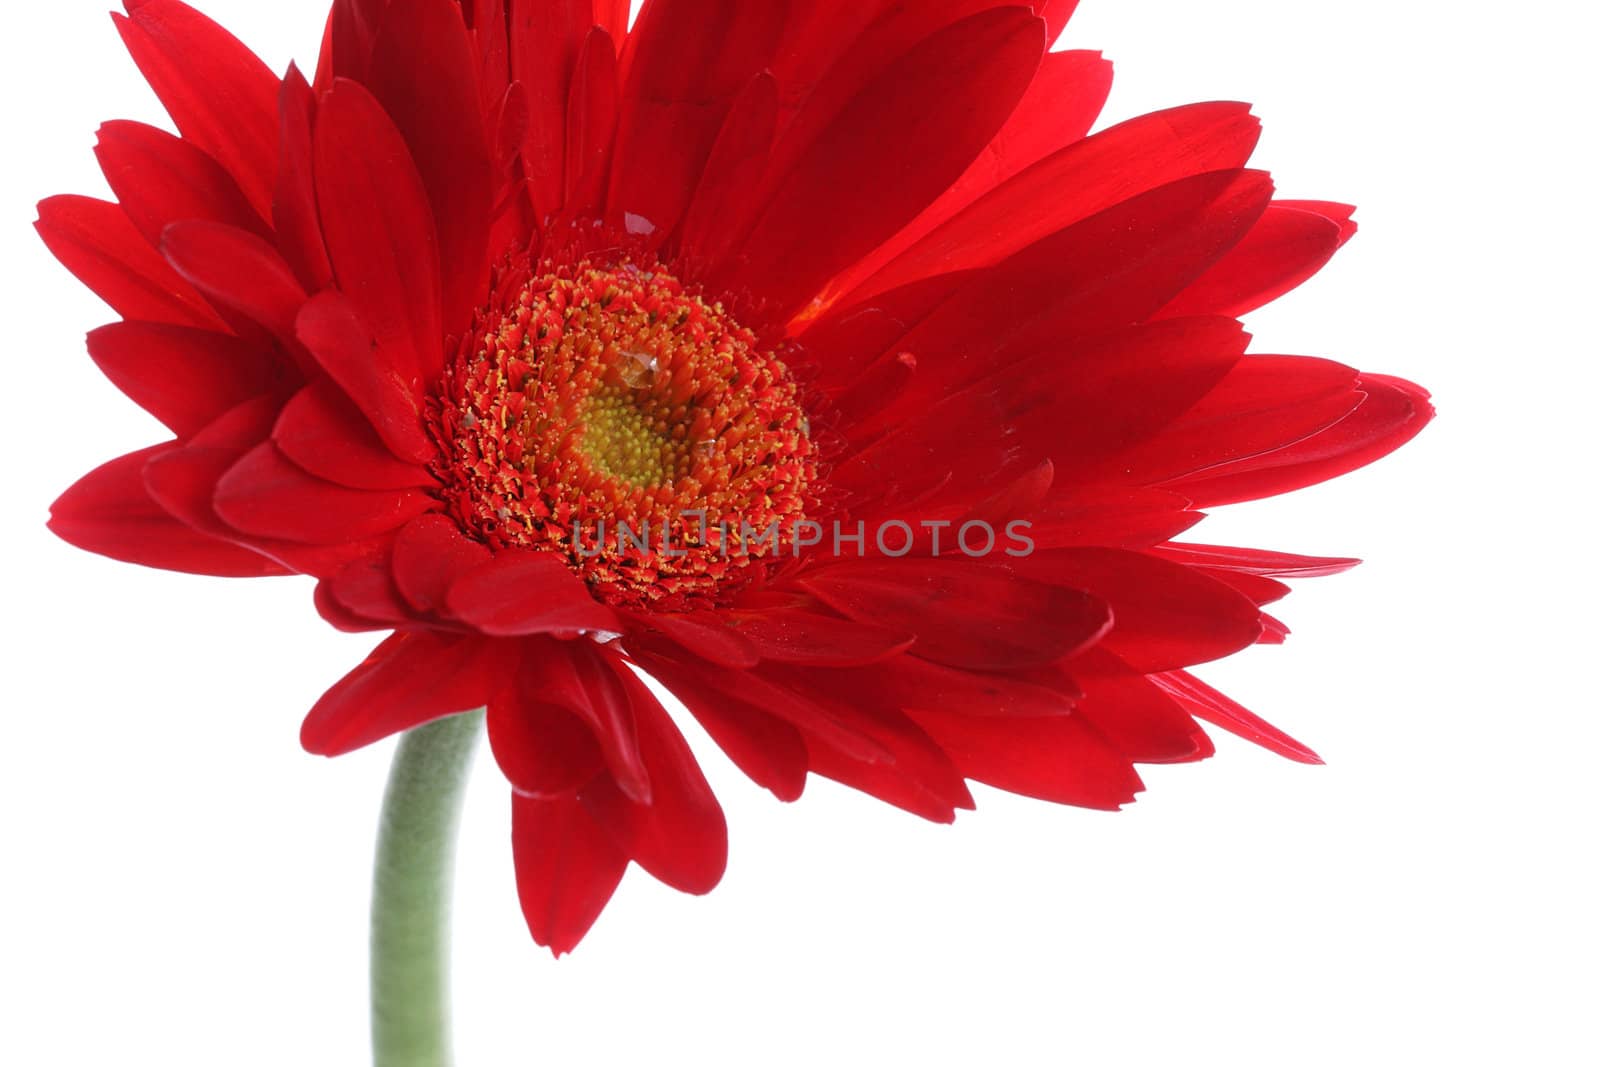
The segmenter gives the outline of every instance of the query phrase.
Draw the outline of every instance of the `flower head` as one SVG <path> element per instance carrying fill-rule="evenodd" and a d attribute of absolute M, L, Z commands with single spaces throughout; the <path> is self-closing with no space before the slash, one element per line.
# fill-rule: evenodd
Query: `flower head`
<path fill-rule="evenodd" d="M 122 318 L 90 334 L 89 351 L 110 379 L 171 429 L 173 439 L 99 467 L 57 501 L 51 526 L 73 544 L 131 562 L 213 575 L 313 575 L 320 614 L 341 630 L 394 632 L 314 707 L 301 734 L 311 752 L 339 754 L 442 716 L 486 705 L 492 750 L 512 787 L 519 891 L 533 936 L 560 953 L 582 938 L 631 862 L 685 892 L 709 891 L 726 864 L 726 823 L 693 757 L 641 674 L 667 686 L 744 773 L 786 801 L 819 773 L 935 821 L 972 806 L 969 779 L 1062 803 L 1116 809 L 1142 788 L 1134 764 L 1200 760 L 1213 751 L 1197 717 L 1301 761 L 1314 754 L 1187 673 L 1187 668 L 1287 634 L 1262 608 L 1288 591 L 1281 579 L 1332 573 L 1355 562 L 1176 541 L 1209 507 L 1287 492 L 1348 472 L 1404 444 L 1432 414 L 1422 389 L 1317 358 L 1249 354 L 1236 318 L 1304 282 L 1354 233 L 1348 206 L 1274 199 L 1268 175 L 1245 168 L 1259 132 L 1245 105 L 1197 103 L 1089 133 L 1111 81 L 1098 53 L 1046 50 L 1074 4 L 650 1 L 632 30 L 616 0 L 336 0 L 315 77 L 275 76 L 224 30 L 176 0 L 141 0 L 116 25 L 180 132 L 108 122 L 97 149 L 116 201 L 62 195 L 41 204 L 39 230 L 52 251 Z"/>

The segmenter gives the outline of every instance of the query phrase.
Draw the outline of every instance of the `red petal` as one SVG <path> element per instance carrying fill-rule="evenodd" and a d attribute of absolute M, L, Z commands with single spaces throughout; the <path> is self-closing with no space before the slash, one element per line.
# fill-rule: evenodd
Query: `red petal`
<path fill-rule="evenodd" d="M 1194 715 L 1278 754 L 1297 762 L 1312 764 L 1324 763 L 1316 753 L 1224 695 L 1186 672 L 1178 671 L 1151 677 L 1153 681 L 1169 693 Z"/>
<path fill-rule="evenodd" d="M 583 804 L 629 856 L 654 877 L 686 893 L 703 894 L 715 887 L 725 870 L 727 854 L 727 829 L 724 816 L 686 743 L 652 694 L 626 666 L 617 665 L 616 671 L 633 712 L 640 750 L 652 786 L 649 804 L 631 802 L 608 777 L 597 781 L 582 793 Z"/>
<path fill-rule="evenodd" d="M 573 792 L 605 772 L 605 764 L 592 730 L 570 709 L 545 697 L 542 673 L 523 665 L 514 672 L 513 680 L 491 698 L 487 718 L 489 739 L 497 765 L 518 794 L 534 797 L 550 797 Z M 550 642 L 561 646 L 567 642 Z"/>
<path fill-rule="evenodd" d="M 811 770 L 935 822 L 953 822 L 956 810 L 975 806 L 961 775 L 946 753 L 910 718 L 895 709 L 881 707 L 853 687 L 849 672 L 824 670 L 799 673 L 796 667 L 769 671 L 775 683 L 792 689 L 806 699 L 834 708 L 837 715 L 847 716 L 854 727 L 865 732 L 887 755 L 867 762 L 833 747 L 824 739 L 807 734 Z"/>
<path fill-rule="evenodd" d="M 102 372 L 124 393 L 182 437 L 190 436 L 239 403 L 277 388 L 282 369 L 272 353 L 228 335 L 167 324 L 124 321 L 102 327 L 88 334 L 88 352 Z"/>
<path fill-rule="evenodd" d="M 289 573 L 283 567 L 252 552 L 201 533 L 180 522 L 152 500 L 144 486 L 143 472 L 147 463 L 174 450 L 173 442 L 125 455 L 95 469 L 67 490 L 52 506 L 49 528 L 58 536 L 77 547 L 122 561 L 181 572 L 229 577 L 259 577 Z"/>
<path fill-rule="evenodd" d="M 882 73 L 846 106 L 788 172 L 745 244 L 745 257 L 718 280 L 740 281 L 782 308 L 798 308 L 813 297 L 833 275 L 900 229 L 954 182 L 995 134 L 1027 88 L 1043 50 L 1043 26 L 1023 10 L 1005 7 L 978 14 L 929 37 Z"/>
<path fill-rule="evenodd" d="M 641 613 L 640 623 L 658 631 L 683 648 L 712 663 L 737 669 L 754 667 L 761 659 L 749 640 L 739 631 L 734 629 L 731 620 L 718 613 L 698 612 L 691 614 Z"/>
<path fill-rule="evenodd" d="M 271 436 L 283 455 L 310 474 L 346 488 L 368 490 L 400 490 L 426 487 L 437 483 L 425 468 L 399 460 L 386 448 L 358 409 L 331 383 L 323 379 L 301 390 L 285 405 Z"/>
<path fill-rule="evenodd" d="M 513 2 L 509 8 L 509 39 L 512 80 L 523 83 L 531 110 L 522 155 L 536 214 L 541 221 L 560 207 L 564 169 L 565 123 L 568 110 L 567 98 L 580 47 L 593 24 L 589 0 L 547 0 L 537 3 Z"/>
<path fill-rule="evenodd" d="M 908 510 L 899 503 L 934 490 L 959 500 L 988 490 L 997 476 L 1015 476 L 1049 459 L 1065 482 L 1080 469 L 1155 434 L 1213 389 L 1237 362 L 1249 339 L 1232 319 L 1190 319 L 1150 324 L 1073 345 L 1069 356 L 1050 348 L 987 378 L 912 417 L 899 416 L 899 427 L 841 464 L 832 477 L 835 485 L 869 499 L 888 490 L 898 495 L 871 513 Z M 974 369 L 957 366 L 948 373 L 965 375 Z M 883 409 L 898 412 L 912 400 Z M 873 421 L 894 425 L 895 419 L 884 417 Z M 948 432 L 951 426 L 963 427 L 959 436 Z M 851 433 L 870 434 L 865 426 Z"/>
<path fill-rule="evenodd" d="M 377 100 L 360 84 L 340 80 L 321 102 L 314 133 L 315 183 L 324 236 L 340 289 L 372 329 L 407 387 L 417 394 L 437 379 L 443 365 L 439 253 L 427 193 L 405 143 Z"/>
<path fill-rule="evenodd" d="M 920 405 L 974 380 L 1023 352 L 1061 350 L 1066 340 L 1121 328 L 1148 318 L 1241 239 L 1267 206 L 1272 186 L 1266 174 L 1231 170 L 1180 180 L 1115 206 L 1032 245 L 976 276 L 904 336 L 883 359 L 905 351 L 914 354 L 917 370 L 909 389 L 859 433 L 890 423 L 905 406 Z"/>
<path fill-rule="evenodd" d="M 1083 476 L 1115 482 L 1152 483 L 1165 482 L 1282 449 L 1336 424 L 1358 406 L 1362 395 L 1356 390 L 1357 372 L 1334 362 L 1306 357 L 1252 356 L 1241 359 L 1207 396 L 1153 438 L 1135 448 L 1085 468 Z"/>
<path fill-rule="evenodd" d="M 917 640 L 909 634 L 810 611 L 787 609 L 769 609 L 732 615 L 737 631 L 753 648 L 759 658 L 771 661 L 833 667 L 861 666 L 888 659 L 910 648 Z"/>
<path fill-rule="evenodd" d="M 1111 64 L 1097 52 L 1069 51 L 1046 54 L 1029 88 L 1002 129 L 956 183 L 902 231 L 865 258 L 834 283 L 834 291 L 846 294 L 970 204 L 1032 165 L 1083 138 L 1099 114 L 1111 87 Z"/>
<path fill-rule="evenodd" d="M 331 756 L 345 754 L 392 735 L 448 715 L 485 706 L 495 679 L 491 645 L 476 637 L 405 631 L 388 638 L 361 664 L 328 691 L 307 715 L 301 730 L 301 745 L 312 754 Z"/>
<path fill-rule="evenodd" d="M 455 0 L 390 0 L 373 49 L 367 84 L 403 136 L 426 189 L 437 231 L 439 262 L 443 280 L 443 322 L 447 333 L 466 329 L 487 288 L 489 219 L 494 199 L 494 171 L 476 74 L 477 59 Z"/>
<path fill-rule="evenodd" d="M 1113 811 L 1132 801 L 1144 786 L 1128 759 L 1115 750 L 1091 725 L 1074 715 L 1039 718 L 972 717 L 919 710 L 910 714 L 948 754 L 962 775 L 1010 792 L 1058 803 Z"/>
<path fill-rule="evenodd" d="M 1321 215 L 1273 203 L 1243 240 L 1161 312 L 1171 316 L 1206 314 L 1241 316 L 1266 304 L 1305 282 L 1330 260 L 1343 241 L 1339 224 Z"/>
<path fill-rule="evenodd" d="M 35 227 L 45 244 L 60 262 L 123 318 L 196 327 L 209 330 L 226 330 L 225 324 L 202 298 L 162 258 L 142 236 L 118 205 L 80 196 L 67 195 L 48 198 L 38 205 L 39 218 Z"/>
<path fill-rule="evenodd" d="M 414 489 L 368 491 L 345 488 L 313 476 L 287 460 L 274 444 L 265 442 L 247 453 L 218 481 L 214 503 L 217 514 L 231 526 L 245 533 L 311 544 L 330 545 L 364 540 L 398 527 L 435 506 L 432 497 Z"/>
<path fill-rule="evenodd" d="M 1041 549 L 1087 545 L 1138 549 L 1147 548 L 1183 533 L 1202 519 L 1203 514 L 1190 510 L 1188 499 L 1162 490 L 1121 487 L 1078 487 L 1053 495 L 1039 509 L 1026 515 L 1030 525 L 1025 534 Z"/>
<path fill-rule="evenodd" d="M 307 296 L 292 268 L 283 260 L 274 246 L 243 229 L 207 221 L 194 220 L 172 223 L 162 233 L 161 252 L 180 275 L 221 306 L 238 311 L 292 347 L 295 342 L 294 321 Z"/>
<path fill-rule="evenodd" d="M 454 616 L 490 635 L 510 636 L 587 631 L 618 631 L 620 624 L 612 610 L 594 600 L 585 583 L 554 555 L 532 551 L 508 551 L 497 554 L 491 562 L 460 577 L 450 588 L 447 602 Z"/>
<path fill-rule="evenodd" d="M 137 122 L 113 121 L 101 126 L 95 152 L 110 187 L 130 219 L 152 244 L 157 244 L 166 225 L 183 219 L 203 219 L 234 226 L 262 236 L 269 232 L 227 172 L 202 150 L 166 132 Z"/>
<path fill-rule="evenodd" d="M 1243 103 L 1205 103 L 1176 108 L 1135 118 L 1067 147 L 1011 179 L 945 223 L 864 284 L 847 301 L 851 303 L 934 274 L 994 264 L 1041 239 L 1130 198 L 1185 177 L 1240 167 L 1249 159 L 1261 127 Z"/>
<path fill-rule="evenodd" d="M 417 611 L 438 612 L 443 608 L 450 585 L 465 573 L 490 561 L 492 555 L 487 547 L 464 536 L 452 520 L 438 513 L 417 517 L 401 529 L 394 541 L 391 560 L 392 575 L 397 589 Z"/>
<path fill-rule="evenodd" d="M 726 251 L 729 240 L 743 229 L 756 206 L 755 198 L 776 130 L 779 103 L 777 82 L 768 72 L 754 77 L 732 102 L 686 211 L 680 237 L 681 257 L 692 264 L 713 263 Z"/>
<path fill-rule="evenodd" d="M 1165 764 L 1196 761 L 1213 755 L 1214 747 L 1205 733 L 1165 690 L 1112 657 L 1095 650 L 1069 664 L 1072 675 L 1085 692 L 1072 713 L 1091 726 L 1122 756 L 1135 762 Z"/>
<path fill-rule="evenodd" d="M 914 655 L 947 665 L 982 670 L 1002 670 L 1050 662 L 1094 643 L 1110 627 L 1111 617 L 1104 604 L 1091 596 L 1022 579 L 1001 570 L 954 561 L 905 559 L 838 563 L 809 573 L 799 583 L 834 609 L 859 621 L 915 634 Z"/>
<path fill-rule="evenodd" d="M 780 800 L 791 803 L 802 795 L 808 771 L 807 749 L 798 729 L 761 708 L 704 684 L 701 670 L 651 655 L 640 660 L 641 666 L 668 686 L 730 759 L 754 782 L 772 792 Z"/>
<path fill-rule="evenodd" d="M 608 202 L 612 215 L 631 214 L 646 220 L 663 236 L 677 229 L 736 94 L 756 75 L 769 65 L 788 15 L 786 3 L 750 3 L 745 0 L 653 0 L 643 11 L 630 40 L 630 58 L 622 100 Z"/>
<path fill-rule="evenodd" d="M 1235 503 L 1288 492 L 1334 478 L 1381 459 L 1414 438 L 1432 419 L 1434 411 L 1426 391 L 1409 382 L 1393 377 L 1363 374 L 1357 386 L 1367 396 L 1353 413 L 1324 431 L 1280 450 L 1207 470 L 1194 477 L 1173 482 L 1173 488 L 1194 499 L 1201 507 Z"/>
<path fill-rule="evenodd" d="M 512 841 L 519 901 L 533 939 L 559 956 L 572 950 L 585 936 L 613 894 L 627 866 L 627 856 L 574 796 L 535 798 L 513 795 Z"/>
<path fill-rule="evenodd" d="M 133 11 L 131 19 L 112 15 L 132 57 L 185 138 L 214 158 L 231 174 L 260 217 L 270 218 L 277 167 L 278 121 L 276 104 L 279 81 L 254 54 L 220 26 L 177 0 L 146 0 Z"/>
<path fill-rule="evenodd" d="M 1141 553 L 1101 548 L 1076 548 L 1040 552 L 1017 562 L 1018 569 L 1034 580 L 1056 583 L 1091 595 L 1108 605 L 1115 622 L 1099 645 L 1141 673 L 1158 672 L 1220 658 L 1253 644 L 1262 632 L 1258 608 L 1248 599 L 1227 586 L 1190 568 Z"/>
<path fill-rule="evenodd" d="M 841 718 L 841 709 L 823 706 L 789 689 L 775 685 L 753 671 L 714 671 L 685 663 L 682 651 L 645 635 L 630 635 L 627 639 L 627 653 L 638 660 L 644 668 L 675 691 L 705 695 L 715 691 L 724 703 L 734 706 L 752 706 L 861 761 L 868 762 L 889 758 L 889 753 L 853 723 Z"/>
<path fill-rule="evenodd" d="M 566 211 L 571 216 L 598 214 L 602 205 L 603 193 L 611 162 L 611 152 L 618 118 L 619 94 L 616 51 L 611 36 L 597 28 L 586 38 L 575 67 L 568 103 L 565 194 Z"/>
<path fill-rule="evenodd" d="M 1186 563 L 1233 570 L 1243 573 L 1275 578 L 1300 578 L 1325 576 L 1342 573 L 1358 565 L 1362 561 L 1351 558 L 1334 558 L 1314 557 L 1250 548 L 1185 543 L 1162 546 L 1154 550 L 1153 554 Z"/>
<path fill-rule="evenodd" d="M 144 483 L 152 498 L 171 514 L 200 532 L 241 545 L 279 562 L 293 571 L 320 576 L 333 574 L 366 549 L 360 544 L 331 547 L 312 546 L 242 534 L 222 521 L 212 506 L 218 481 L 240 458 L 267 438 L 279 413 L 279 400 L 264 394 L 225 412 L 178 449 L 154 459 L 144 467 Z"/>
<path fill-rule="evenodd" d="M 401 368 L 394 364 L 395 349 L 383 347 L 361 319 L 352 303 L 339 293 L 330 291 L 318 295 L 300 309 L 294 332 L 317 362 L 358 406 L 377 433 L 399 459 L 426 463 L 436 452 L 422 429 L 418 400 L 412 388 L 401 378 Z"/>
<path fill-rule="evenodd" d="M 278 246 L 305 286 L 313 292 L 331 284 L 333 276 L 317 212 L 312 163 L 312 132 L 316 102 L 315 94 L 292 62 L 279 92 L 278 106 L 280 129 L 279 140 L 280 166 L 273 205 L 273 222 Z"/>
<path fill-rule="evenodd" d="M 653 798 L 653 785 L 640 745 L 632 696 L 612 666 L 614 656 L 585 639 L 568 641 L 540 638 L 519 643 L 520 663 L 513 690 L 508 691 L 498 708 L 491 706 L 491 740 L 498 723 L 500 741 L 496 753 L 514 786 L 523 792 L 544 793 L 556 791 L 558 777 L 566 777 L 548 755 L 535 751 L 541 744 L 537 730 L 554 726 L 576 755 L 593 754 L 592 772 L 604 770 L 629 801 L 647 805 Z M 593 743 L 586 747 L 570 733 L 568 721 L 581 724 L 582 734 Z M 515 721 L 522 706 L 545 705 L 533 708 L 532 717 Z M 555 708 L 566 720 L 553 716 Z"/>

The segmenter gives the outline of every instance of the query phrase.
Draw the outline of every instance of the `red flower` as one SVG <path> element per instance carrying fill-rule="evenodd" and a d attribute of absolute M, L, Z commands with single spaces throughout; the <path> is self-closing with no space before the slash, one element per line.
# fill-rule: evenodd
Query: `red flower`
<path fill-rule="evenodd" d="M 1432 412 L 1417 386 L 1309 357 L 1248 355 L 1237 317 L 1307 280 L 1355 230 L 1345 205 L 1273 199 L 1268 175 L 1246 168 L 1258 124 L 1239 103 L 1181 106 L 1085 136 L 1109 88 L 1109 67 L 1095 52 L 1046 52 L 1073 3 L 653 0 L 629 33 L 624 0 L 338 0 L 315 78 L 275 77 L 234 38 L 177 0 L 143 0 L 116 26 L 182 135 L 119 121 L 102 127 L 97 152 L 118 202 L 62 195 L 41 204 L 39 230 L 54 253 L 123 318 L 88 337 L 95 362 L 175 438 L 96 469 L 57 501 L 51 528 L 76 545 L 130 562 L 213 575 L 315 575 L 319 612 L 337 628 L 395 632 L 316 705 L 303 727 L 307 749 L 336 755 L 445 715 L 486 704 L 492 750 L 513 787 L 518 890 L 534 937 L 561 953 L 584 936 L 631 860 L 676 889 L 707 892 L 725 868 L 726 823 L 682 737 L 637 671 L 663 682 L 750 777 L 787 801 L 817 772 L 936 821 L 972 806 L 967 779 L 1058 802 L 1116 809 L 1141 789 L 1134 763 L 1197 761 L 1213 751 L 1197 717 L 1300 761 L 1315 755 L 1184 671 L 1287 632 L 1261 609 L 1288 591 L 1279 579 L 1333 573 L 1355 562 L 1174 542 L 1208 507 L 1290 491 L 1368 464 L 1415 435 Z M 646 527 L 671 539 L 644 551 L 610 538 Z"/>

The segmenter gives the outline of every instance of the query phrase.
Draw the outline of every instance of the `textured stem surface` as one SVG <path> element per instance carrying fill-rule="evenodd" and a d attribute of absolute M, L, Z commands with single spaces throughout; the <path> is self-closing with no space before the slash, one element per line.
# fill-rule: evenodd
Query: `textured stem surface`
<path fill-rule="evenodd" d="M 392 764 L 383 804 L 374 874 L 371 937 L 371 1010 L 375 1067 L 448 1067 L 452 1063 L 449 1017 L 450 898 L 455 841 L 466 780 L 484 717 L 481 711 L 452 716 L 415 729 L 401 739 Z"/>

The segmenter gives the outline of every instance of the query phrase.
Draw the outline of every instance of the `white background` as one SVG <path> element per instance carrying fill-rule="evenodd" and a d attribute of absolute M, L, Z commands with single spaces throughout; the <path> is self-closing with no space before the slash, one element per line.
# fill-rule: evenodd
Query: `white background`
<path fill-rule="evenodd" d="M 458 888 L 458 1032 L 464 1067 L 571 1063 L 1578 1064 L 1596 1063 L 1595 756 L 1593 525 L 1596 402 L 1593 21 L 1585 5 L 1261 0 L 1086 0 L 1066 44 L 1105 50 L 1119 65 L 1107 120 L 1198 98 L 1253 99 L 1267 126 L 1259 156 L 1286 195 L 1356 201 L 1364 231 L 1322 277 L 1250 322 L 1261 351 L 1308 352 L 1414 378 L 1433 388 L 1443 416 L 1415 445 L 1374 469 L 1294 497 L 1227 511 L 1200 527 L 1199 538 L 1369 559 L 1355 574 L 1303 584 L 1281 611 L 1296 632 L 1286 647 L 1253 650 L 1205 675 L 1321 751 L 1328 767 L 1302 768 L 1222 737 L 1216 760 L 1150 771 L 1146 798 L 1118 816 L 1062 809 L 978 789 L 980 811 L 938 828 L 819 780 L 790 808 L 746 782 L 689 727 L 732 825 L 733 860 L 716 894 L 687 899 L 634 872 L 577 955 L 556 963 L 528 940 L 512 892 L 506 787 L 485 757 L 469 798 Z M 75 477 L 108 457 L 158 439 L 158 428 L 94 372 L 80 341 L 107 313 L 44 253 L 28 228 L 40 196 L 104 189 L 89 150 L 102 118 L 166 121 L 120 48 L 101 3 L 12 4 L 1 48 L 8 148 L 0 183 L 4 299 L 6 692 L 0 762 L 5 877 L 0 882 L 0 1061 L 17 1064 L 359 1064 L 365 1060 L 365 912 L 370 848 L 388 746 L 329 763 L 298 750 L 298 717 L 373 641 L 334 634 L 313 617 L 307 581 L 236 583 L 147 572 L 75 552 L 43 530 L 47 503 Z M 203 6 L 277 67 L 313 60 L 324 9 L 317 3 L 207 0 Z"/>

